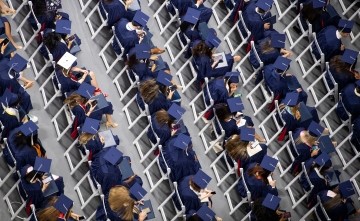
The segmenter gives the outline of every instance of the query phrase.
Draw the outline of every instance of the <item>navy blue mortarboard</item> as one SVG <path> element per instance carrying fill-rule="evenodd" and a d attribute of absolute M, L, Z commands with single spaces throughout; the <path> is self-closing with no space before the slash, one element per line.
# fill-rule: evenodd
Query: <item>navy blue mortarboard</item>
<path fill-rule="evenodd" d="M 264 200 L 263 199 L 262 205 L 270 209 L 275 211 L 276 209 L 279 205 L 281 199 L 277 196 L 273 195 L 269 193 L 268 193 Z"/>
<path fill-rule="evenodd" d="M 302 102 L 300 102 L 300 106 L 299 109 L 301 117 L 300 118 L 300 122 L 306 125 L 309 125 L 313 119 L 312 119 L 313 117 L 307 106 Z"/>
<path fill-rule="evenodd" d="M 320 167 L 325 165 L 327 161 L 331 160 L 330 159 L 329 155 L 326 153 L 321 153 L 320 155 L 315 158 L 314 162 L 318 165 L 320 166 Z"/>
<path fill-rule="evenodd" d="M 289 68 L 291 61 L 290 59 L 282 57 L 283 56 L 279 56 L 276 60 L 274 64 L 274 66 L 277 70 L 278 69 L 282 71 L 286 71 Z"/>
<path fill-rule="evenodd" d="M 18 95 L 14 93 L 13 93 L 7 88 L 6 88 L 3 94 L 0 98 L 0 102 L 3 106 L 8 107 L 12 106 L 12 104 L 16 102 L 18 99 Z"/>
<path fill-rule="evenodd" d="M 277 48 L 285 48 L 285 44 L 286 38 L 285 34 L 281 34 L 275 33 L 271 35 L 271 43 L 272 47 Z"/>
<path fill-rule="evenodd" d="M 297 105 L 298 103 L 299 97 L 299 93 L 295 92 L 290 92 L 288 93 L 287 93 L 283 101 L 281 102 L 284 104 L 287 106 L 288 106 L 292 107 Z"/>
<path fill-rule="evenodd" d="M 21 72 L 22 71 L 26 68 L 28 61 L 24 58 L 18 54 L 15 54 L 8 63 L 8 67 L 9 65 L 10 69 L 12 69 L 17 72 Z"/>
<path fill-rule="evenodd" d="M 75 56 L 68 52 L 66 52 L 60 59 L 60 60 L 56 63 L 60 66 L 66 69 L 70 69 L 73 65 L 74 63 L 77 59 L 77 57 L 75 57 Z"/>
<path fill-rule="evenodd" d="M 350 180 L 348 180 L 339 184 L 339 190 L 342 197 L 342 198 L 346 198 L 345 199 L 355 194 L 355 191 L 353 186 Z"/>
<path fill-rule="evenodd" d="M 191 141 L 191 137 L 187 135 L 183 134 L 179 134 L 175 140 L 174 145 L 176 147 L 180 149 L 184 150 L 190 145 Z"/>
<path fill-rule="evenodd" d="M 165 72 L 166 71 L 161 70 L 161 72 L 160 70 L 156 79 L 156 81 L 162 84 L 163 85 L 167 86 L 171 86 L 172 84 L 171 79 L 172 81 L 172 75 Z"/>
<path fill-rule="evenodd" d="M 265 23 L 275 24 L 277 20 L 276 17 L 276 15 L 274 15 L 270 17 L 263 20 L 264 24 Z"/>
<path fill-rule="evenodd" d="M 61 195 L 60 195 L 54 205 L 54 206 L 57 210 L 63 214 L 67 214 L 70 209 L 71 209 L 73 205 L 73 201 L 69 198 L 63 194 Z"/>
<path fill-rule="evenodd" d="M 135 14 L 133 18 L 133 22 L 134 22 L 138 25 L 144 27 L 145 27 L 147 23 L 149 20 L 149 16 L 142 12 L 143 11 L 138 10 Z"/>
<path fill-rule="evenodd" d="M 273 2 L 273 0 L 259 0 L 258 2 L 257 0 L 256 6 L 264 10 L 264 11 L 268 11 L 272 6 Z"/>
<path fill-rule="evenodd" d="M 101 93 L 93 97 L 91 97 L 91 100 L 95 101 L 95 99 L 97 103 L 96 106 L 94 110 L 94 112 L 105 108 L 109 106 L 109 104 L 104 95 L 104 94 Z"/>
<path fill-rule="evenodd" d="M 215 214 L 216 216 L 215 212 L 206 205 L 203 205 L 196 213 L 201 219 L 203 221 L 210 221 L 215 220 Z"/>
<path fill-rule="evenodd" d="M 201 12 L 201 11 L 195 9 L 190 7 L 188 7 L 187 11 L 183 18 L 183 20 L 192 24 L 196 24 L 198 22 Z"/>
<path fill-rule="evenodd" d="M 240 112 L 243 110 L 244 110 L 244 106 L 240 97 L 234 97 L 236 98 L 231 98 L 227 99 L 227 103 L 231 113 Z"/>
<path fill-rule="evenodd" d="M 301 86 L 296 78 L 297 77 L 291 76 L 284 76 L 284 77 L 286 81 L 287 86 L 290 91 L 295 91 L 299 88 L 301 88 Z"/>
<path fill-rule="evenodd" d="M 123 153 L 115 147 L 110 147 L 107 151 L 103 157 L 104 159 L 113 165 L 116 165 L 121 162 L 121 161 L 123 157 Z"/>
<path fill-rule="evenodd" d="M 313 8 L 318 8 L 325 7 L 327 3 L 327 0 L 312 0 L 313 4 Z"/>
<path fill-rule="evenodd" d="M 179 104 L 173 103 L 170 107 L 167 112 L 168 112 L 169 115 L 173 118 L 177 120 L 181 119 L 182 115 L 185 113 L 185 109 L 178 105 Z"/>
<path fill-rule="evenodd" d="M 138 201 L 144 198 L 147 193 L 147 192 L 139 183 L 135 182 L 131 188 L 129 189 L 131 196 L 137 200 Z"/>
<path fill-rule="evenodd" d="M 77 91 L 75 92 L 78 94 L 88 99 L 90 99 L 93 95 L 96 88 L 93 86 L 87 83 L 83 82 L 79 87 Z"/>
<path fill-rule="evenodd" d="M 243 141 L 254 141 L 255 139 L 255 128 L 242 127 L 240 131 L 240 139 Z"/>
<path fill-rule="evenodd" d="M 135 47 L 136 58 L 139 59 L 146 59 L 150 58 L 151 54 L 151 48 L 148 44 L 144 43 L 140 43 L 142 44 L 136 44 Z"/>
<path fill-rule="evenodd" d="M 40 172 L 49 173 L 50 171 L 50 169 L 52 161 L 51 159 L 40 157 L 36 157 L 36 158 L 34 166 L 34 170 Z"/>
<path fill-rule="evenodd" d="M 227 72 L 224 76 L 224 77 L 228 77 L 228 82 L 231 83 L 239 83 L 239 79 L 240 73 L 238 72 Z"/>
<path fill-rule="evenodd" d="M 209 34 L 212 34 L 216 36 L 217 35 L 216 31 L 212 28 L 209 28 L 206 22 L 201 22 L 200 24 L 199 22 L 198 29 L 199 30 L 202 40 L 204 40 L 204 42 L 207 38 Z"/>
<path fill-rule="evenodd" d="M 30 120 L 24 124 L 19 127 L 21 128 L 19 128 L 22 133 L 26 136 L 28 136 L 34 133 L 38 128 L 38 126 L 32 121 Z"/>
<path fill-rule="evenodd" d="M 215 35 L 211 33 L 209 33 L 205 41 L 205 43 L 208 47 L 212 48 L 216 48 L 221 44 L 221 40 Z"/>
<path fill-rule="evenodd" d="M 266 154 L 263 158 L 261 163 L 260 166 L 269 171 L 272 172 L 274 171 L 277 165 L 278 161 L 278 160 L 267 155 Z"/>
<path fill-rule="evenodd" d="M 330 153 L 335 152 L 335 148 L 333 143 L 332 142 L 332 141 L 329 136 L 330 135 L 325 135 L 327 136 L 321 136 L 318 140 L 319 143 L 318 146 L 324 154 L 325 153 L 330 154 Z"/>
<path fill-rule="evenodd" d="M 347 49 L 346 48 L 342 56 L 341 55 L 341 59 L 342 61 L 347 63 L 351 65 L 354 64 L 358 56 L 359 52 L 353 50 Z"/>
<path fill-rule="evenodd" d="M 134 175 L 134 173 L 131 167 L 131 165 L 129 159 L 130 158 L 125 157 L 124 158 L 119 165 L 120 173 L 121 171 L 122 179 L 123 181 Z"/>
<path fill-rule="evenodd" d="M 71 32 L 71 22 L 72 21 L 68 20 L 60 19 L 62 20 L 57 20 L 56 22 L 56 26 L 55 31 L 56 33 L 65 34 L 70 34 Z"/>
<path fill-rule="evenodd" d="M 350 33 L 354 24 L 354 22 L 349 20 L 340 19 L 338 25 L 339 28 L 341 32 L 348 33 Z"/>
<path fill-rule="evenodd" d="M 357 80 L 355 83 L 356 88 L 357 87 L 360 87 L 360 80 Z"/>
<path fill-rule="evenodd" d="M 93 119 L 89 117 L 88 116 L 85 120 L 85 121 L 81 129 L 82 129 L 82 132 L 93 134 L 96 134 L 98 131 L 100 127 L 100 121 L 95 119 Z"/>
<path fill-rule="evenodd" d="M 203 189 L 208 185 L 211 180 L 211 177 L 206 174 L 205 172 L 200 169 L 192 178 L 192 181 L 198 186 L 202 189 Z"/>
<path fill-rule="evenodd" d="M 316 137 L 320 137 L 323 132 L 325 128 L 323 127 L 319 124 L 314 121 L 312 121 L 309 126 L 308 129 L 310 135 Z"/>
<path fill-rule="evenodd" d="M 61 1 L 62 0 L 45 0 L 46 6 L 47 11 L 54 11 L 62 8 Z"/>

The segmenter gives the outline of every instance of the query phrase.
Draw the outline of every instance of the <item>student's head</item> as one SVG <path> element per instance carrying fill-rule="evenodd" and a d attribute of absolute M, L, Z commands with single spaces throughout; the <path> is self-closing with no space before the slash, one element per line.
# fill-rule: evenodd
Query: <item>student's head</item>
<path fill-rule="evenodd" d="M 267 177 L 270 174 L 267 171 L 258 164 L 257 163 L 254 167 L 248 170 L 248 174 L 249 176 L 253 176 L 257 179 L 265 181 Z"/>
<path fill-rule="evenodd" d="M 227 105 L 228 104 L 222 103 L 218 104 L 217 103 L 214 107 L 215 109 L 215 113 L 218 118 L 220 122 L 227 120 L 225 119 L 229 119 L 232 115 L 232 114 L 229 109 Z"/>
<path fill-rule="evenodd" d="M 83 132 L 79 137 L 79 143 L 82 145 L 86 145 L 88 141 L 92 139 L 95 135 L 88 133 Z"/>
<path fill-rule="evenodd" d="M 303 130 L 305 131 L 302 131 L 303 138 L 307 144 L 314 145 L 315 145 L 316 141 L 317 141 L 317 137 L 312 136 L 309 132 L 308 130 Z"/>
<path fill-rule="evenodd" d="M 337 55 L 333 57 L 332 57 L 330 61 L 330 68 L 334 69 L 337 73 L 349 75 L 353 75 L 354 74 L 350 71 L 351 65 L 347 63 L 342 60 L 342 55 Z"/>
<path fill-rule="evenodd" d="M 71 94 L 71 95 L 67 97 L 64 101 L 64 104 L 68 104 L 70 107 L 71 108 L 72 108 L 77 105 L 81 104 L 85 104 L 86 100 L 87 99 L 78 94 L 74 93 Z"/>
<path fill-rule="evenodd" d="M 111 187 L 109 194 L 108 202 L 111 209 L 111 210 L 115 212 L 121 220 L 125 220 L 128 221 L 133 220 L 133 211 L 135 203 L 135 199 L 134 201 L 130 196 L 129 191 L 126 187 L 122 186 L 116 186 L 112 188 Z"/>
<path fill-rule="evenodd" d="M 61 217 L 61 212 L 57 210 L 54 206 L 58 198 L 59 197 L 55 196 L 49 199 L 48 204 L 49 206 L 43 209 L 42 209 L 36 213 L 36 218 L 37 216 L 38 221 L 57 221 L 59 217 L 60 215 Z M 65 221 L 66 219 L 67 221 L 71 214 L 71 209 L 69 209 L 69 211 L 65 216 Z"/>
<path fill-rule="evenodd" d="M 193 175 L 189 180 L 189 184 L 192 188 L 194 190 L 198 192 L 200 192 L 201 191 L 201 187 L 196 184 L 193 180 Z"/>
<path fill-rule="evenodd" d="M 31 136 L 26 136 L 20 131 L 18 132 L 14 135 L 15 137 L 15 141 L 14 139 L 15 146 L 19 148 L 27 145 L 30 146 L 32 146 L 31 141 Z"/>
<path fill-rule="evenodd" d="M 250 143 L 247 141 L 243 141 L 241 140 L 239 135 L 235 134 L 237 135 L 232 135 L 227 141 L 225 145 L 225 148 L 230 156 L 235 160 L 241 159 L 245 159 L 248 157 L 247 150 L 247 145 Z"/>
<path fill-rule="evenodd" d="M 159 88 L 158 84 L 157 84 L 155 79 L 151 79 L 145 81 L 140 84 L 140 92 L 141 96 L 146 103 L 150 103 L 158 96 L 159 92 Z"/>
<path fill-rule="evenodd" d="M 155 115 L 156 121 L 161 125 L 169 125 L 167 126 L 171 127 L 171 125 L 174 121 L 173 118 L 171 118 L 167 111 L 163 109 L 162 109 L 158 111 L 157 111 Z"/>
<path fill-rule="evenodd" d="M 46 46 L 50 51 L 55 48 L 58 43 L 59 42 L 60 42 L 62 38 L 60 34 L 53 32 L 49 32 L 51 33 L 47 33 L 44 38 L 43 41 Z"/>
<path fill-rule="evenodd" d="M 268 53 L 274 51 L 275 49 L 276 48 L 272 47 L 271 42 L 271 38 L 265 38 L 265 39 L 261 41 L 259 45 L 260 45 L 260 47 L 261 53 L 265 53 L 263 54 Z"/>
<path fill-rule="evenodd" d="M 193 55 L 196 56 L 206 55 L 211 58 L 212 54 L 212 49 L 207 46 L 204 41 L 201 41 L 199 42 L 193 47 L 192 52 Z"/>

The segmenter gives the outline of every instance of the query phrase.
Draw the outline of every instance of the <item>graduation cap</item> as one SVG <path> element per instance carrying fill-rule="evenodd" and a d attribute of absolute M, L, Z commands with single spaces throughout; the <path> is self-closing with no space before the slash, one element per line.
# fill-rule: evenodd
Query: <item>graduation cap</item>
<path fill-rule="evenodd" d="M 82 83 L 81 84 L 76 92 L 78 94 L 88 99 L 90 99 L 93 95 L 96 88 L 93 86 L 87 83 L 84 82 Z"/>
<path fill-rule="evenodd" d="M 242 127 L 240 131 L 240 139 L 243 141 L 254 141 L 255 139 L 255 128 Z"/>
<path fill-rule="evenodd" d="M 192 24 L 196 24 L 198 22 L 201 12 L 201 11 L 195 9 L 190 7 L 188 7 L 188 8 L 185 15 L 184 14 L 183 20 Z"/>
<path fill-rule="evenodd" d="M 21 128 L 19 128 L 22 133 L 26 136 L 28 136 L 32 134 L 39 128 L 33 121 L 30 120 L 24 124 L 19 127 Z"/>
<path fill-rule="evenodd" d="M 234 97 L 236 98 L 231 98 L 227 99 L 227 103 L 231 113 L 240 112 L 244 110 L 244 106 L 240 97 Z"/>
<path fill-rule="evenodd" d="M 355 194 L 355 191 L 353 186 L 350 180 L 348 180 L 339 184 L 339 190 L 342 197 L 346 199 L 347 198 Z"/>
<path fill-rule="evenodd" d="M 216 31 L 212 28 L 209 28 L 206 22 L 201 22 L 200 24 L 199 22 L 198 28 L 197 28 L 201 36 L 202 40 L 206 40 L 209 34 L 212 34 L 216 36 L 217 35 Z"/>
<path fill-rule="evenodd" d="M 272 6 L 273 2 L 273 0 L 258 0 L 256 4 L 256 6 L 264 10 L 264 11 L 268 11 Z"/>
<path fill-rule="evenodd" d="M 271 46 L 275 48 L 285 48 L 285 44 L 286 38 L 285 34 L 281 34 L 275 33 L 271 35 Z"/>
<path fill-rule="evenodd" d="M 227 72 L 224 76 L 224 77 L 228 77 L 228 82 L 231 83 L 239 83 L 239 79 L 240 73 L 238 72 Z"/>
<path fill-rule="evenodd" d="M 300 102 L 299 108 L 300 116 L 301 114 L 300 121 L 303 125 L 308 125 L 312 122 L 313 118 L 313 117 L 307 106 L 302 102 Z"/>
<path fill-rule="evenodd" d="M 182 116 L 185 112 L 185 109 L 178 105 L 179 104 L 173 103 L 170 107 L 167 112 L 168 112 L 169 115 L 173 118 L 177 120 L 180 120 Z"/>
<path fill-rule="evenodd" d="M 321 8 L 326 6 L 327 2 L 327 0 L 312 0 L 313 6 L 313 8 Z"/>
<path fill-rule="evenodd" d="M 55 11 L 62 8 L 61 1 L 62 0 L 45 0 L 47 11 Z"/>
<path fill-rule="evenodd" d="M 145 27 L 147 23 L 149 20 L 149 16 L 142 12 L 143 11 L 138 10 L 134 16 L 133 18 L 133 22 L 137 23 L 135 24 L 143 27 Z"/>
<path fill-rule="evenodd" d="M 335 147 L 331 140 L 329 135 L 325 135 L 327 136 L 321 136 L 318 140 L 319 143 L 318 146 L 321 150 L 324 153 L 331 154 L 329 153 L 335 152 Z"/>
<path fill-rule="evenodd" d="M 139 59 L 146 59 L 150 58 L 151 54 L 151 49 L 150 45 L 149 45 L 145 43 L 140 43 L 142 44 L 136 44 L 135 46 L 135 50 L 136 58 Z"/>
<path fill-rule="evenodd" d="M 70 209 L 71 209 L 73 205 L 73 201 L 69 198 L 63 194 L 61 195 L 60 195 L 54 205 L 54 206 L 57 210 L 63 214 L 67 214 Z"/>
<path fill-rule="evenodd" d="M 104 94 L 101 93 L 95 96 L 91 97 L 91 101 L 92 100 L 97 102 L 96 106 L 94 110 L 94 112 L 105 108 L 109 106 L 109 104 L 104 95 Z"/>
<path fill-rule="evenodd" d="M 215 214 L 216 216 L 215 212 L 206 205 L 203 205 L 196 213 L 201 219 L 203 221 L 210 221 L 215 220 Z"/>
<path fill-rule="evenodd" d="M 49 173 L 50 171 L 50 169 L 52 161 L 51 159 L 40 157 L 36 157 L 34 166 L 34 170 L 38 172 Z"/>
<path fill-rule="evenodd" d="M 314 121 L 312 121 L 309 126 L 308 129 L 310 135 L 316 137 L 320 137 L 322 134 L 325 128 L 323 127 L 319 124 Z"/>
<path fill-rule="evenodd" d="M 56 63 L 60 66 L 68 70 L 69 69 L 71 68 L 74 63 L 77 59 L 77 57 L 76 57 L 70 53 L 68 52 L 66 52 L 60 59 L 60 60 Z"/>
<path fill-rule="evenodd" d="M 315 158 L 314 162 L 321 167 L 325 165 L 328 161 L 331 161 L 329 155 L 326 153 L 321 153 L 320 155 Z"/>
<path fill-rule="evenodd" d="M 56 33 L 65 34 L 70 34 L 71 32 L 71 22 L 72 21 L 68 20 L 60 19 L 62 20 L 57 20 L 56 22 L 56 26 L 55 31 Z"/>
<path fill-rule="evenodd" d="M 263 158 L 261 163 L 260 166 L 269 171 L 272 172 L 274 171 L 277 165 L 278 161 L 278 160 L 267 155 L 266 154 Z"/>
<path fill-rule="evenodd" d="M 103 157 L 104 159 L 113 165 L 118 165 L 116 164 L 120 163 L 120 160 L 122 160 L 123 154 L 123 153 L 115 147 L 110 147 L 107 151 Z"/>
<path fill-rule="evenodd" d="M 341 60 L 344 62 L 349 63 L 347 64 L 353 65 L 355 62 L 359 53 L 359 52 L 353 50 L 347 49 L 345 49 L 345 50 L 342 56 L 341 55 Z"/>
<path fill-rule="evenodd" d="M 121 162 L 119 165 L 120 173 L 121 171 L 122 179 L 123 181 L 129 178 L 134 175 L 134 173 L 131 167 L 131 165 L 129 160 L 126 156 Z"/>
<path fill-rule="evenodd" d="M 290 59 L 280 56 L 276 59 L 276 60 L 274 64 L 274 66 L 275 68 L 280 70 L 284 72 L 285 71 L 289 68 L 291 61 Z"/>
<path fill-rule="evenodd" d="M 162 84 L 163 85 L 167 86 L 171 86 L 172 84 L 171 79 L 172 81 L 172 75 L 165 72 L 166 71 L 161 70 L 161 72 L 160 70 L 157 76 L 156 81 Z"/>
<path fill-rule="evenodd" d="M 208 185 L 211 180 L 211 177 L 209 176 L 204 172 L 201 169 L 193 176 L 192 181 L 198 186 L 202 189 L 203 189 Z"/>
<path fill-rule="evenodd" d="M 279 204 L 281 199 L 277 196 L 270 194 L 269 192 L 263 201 L 262 204 L 262 205 L 270 209 L 275 211 Z"/>
<path fill-rule="evenodd" d="M 297 105 L 298 103 L 299 97 L 299 93 L 295 92 L 288 92 L 285 97 L 283 101 L 281 102 L 287 106 L 292 107 Z"/>
<path fill-rule="evenodd" d="M 354 24 L 354 22 L 349 20 L 340 19 L 338 25 L 338 26 L 341 31 L 341 32 L 346 33 L 350 33 L 352 28 Z"/>
<path fill-rule="evenodd" d="M 18 54 L 15 54 L 8 63 L 7 65 L 12 69 L 17 72 L 21 72 L 22 71 L 26 68 L 28 61 L 24 58 Z"/>
<path fill-rule="evenodd" d="M 12 106 L 12 104 L 18 100 L 18 95 L 14 93 L 13 93 L 7 88 L 6 88 L 3 94 L 0 98 L 0 101 L 3 107 L 7 107 Z"/>
<path fill-rule="evenodd" d="M 147 192 L 139 183 L 135 182 L 132 186 L 129 191 L 130 191 L 131 196 L 134 198 L 138 201 L 144 198 L 147 193 Z"/>
<path fill-rule="evenodd" d="M 191 137 L 187 135 L 183 134 L 179 134 L 175 140 L 174 145 L 176 147 L 180 149 L 184 150 L 190 145 L 191 141 Z"/>
<path fill-rule="evenodd" d="M 91 134 L 96 134 L 98 131 L 100 127 L 100 121 L 95 119 L 93 119 L 89 117 L 88 116 L 85 120 L 85 121 L 82 127 L 82 132 L 83 132 Z"/>
<path fill-rule="evenodd" d="M 205 43 L 208 47 L 212 48 L 216 48 L 221 44 L 221 40 L 215 35 L 211 33 L 210 32 L 206 38 Z"/>
<path fill-rule="evenodd" d="M 272 25 L 276 23 L 277 19 L 276 20 L 276 15 L 275 15 L 273 16 L 272 16 L 263 20 L 264 23 L 268 23 L 272 24 Z"/>

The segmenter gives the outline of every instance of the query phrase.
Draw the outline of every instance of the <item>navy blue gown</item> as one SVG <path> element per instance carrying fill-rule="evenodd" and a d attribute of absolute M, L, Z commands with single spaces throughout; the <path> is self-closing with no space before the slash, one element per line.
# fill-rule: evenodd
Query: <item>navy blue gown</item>
<path fill-rule="evenodd" d="M 334 26 L 328 26 L 319 32 L 316 37 L 318 41 L 319 45 L 319 46 L 324 54 L 325 58 L 325 61 L 329 61 L 333 56 L 338 55 L 343 53 L 340 49 L 342 43 L 340 38 L 339 40 L 336 35 L 337 28 Z M 317 59 L 320 59 L 320 54 L 317 48 L 316 47 L 315 43 L 312 44 L 313 53 Z"/>
<path fill-rule="evenodd" d="M 311 122 L 312 121 L 314 121 L 318 123 L 320 122 L 316 109 L 313 107 L 306 106 L 308 110 L 311 114 L 312 116 L 312 120 L 301 121 L 301 117 L 298 121 L 286 108 L 281 112 L 281 116 L 282 118 L 285 122 L 285 127 L 287 132 L 291 131 L 295 131 L 298 128 L 302 127 L 307 129 Z"/>
<path fill-rule="evenodd" d="M 336 111 L 339 117 L 344 121 L 348 119 L 348 114 L 347 116 L 346 110 L 352 115 L 352 119 L 357 119 L 359 115 L 360 117 L 360 96 L 357 96 L 354 91 L 355 89 L 355 84 L 350 84 L 344 88 L 341 95 L 342 99 L 342 105 L 340 101 L 339 102 Z"/>
<path fill-rule="evenodd" d="M 211 66 L 213 62 L 212 58 L 211 58 L 206 55 L 194 56 L 192 61 L 195 65 L 195 68 L 197 72 L 197 79 L 200 83 L 201 82 L 203 81 L 205 77 L 211 78 L 212 77 L 216 78 L 217 77 L 224 76 L 227 72 L 231 72 L 233 66 L 234 60 L 231 54 L 226 54 L 226 58 L 227 64 L 229 66 L 218 68 L 214 68 L 213 70 L 212 66 Z"/>
<path fill-rule="evenodd" d="M 197 211 L 202 206 L 199 197 L 195 194 L 193 190 L 190 189 L 190 185 L 189 182 L 192 175 L 191 175 L 183 178 L 178 184 L 178 189 L 180 197 L 184 205 L 186 210 L 185 212 L 187 215 L 190 210 L 195 210 Z M 173 200 L 174 199 L 175 202 L 177 202 L 176 195 L 175 193 Z"/>
<path fill-rule="evenodd" d="M 225 85 L 225 80 L 222 78 L 218 79 L 215 79 L 209 82 L 208 86 L 209 88 L 211 98 L 214 100 L 214 104 L 221 103 L 226 103 L 228 98 L 229 98 L 229 94 L 228 90 Z M 204 92 L 205 100 L 208 105 L 210 104 L 210 98 L 208 93 L 206 89 L 206 87 L 204 87 L 203 92 Z"/>
<path fill-rule="evenodd" d="M 85 145 L 85 148 L 90 151 L 90 156 L 92 157 L 89 157 L 90 159 L 102 150 L 105 144 L 101 142 L 98 134 L 96 134 L 94 138 L 90 139 Z"/>
<path fill-rule="evenodd" d="M 126 26 L 129 22 L 129 20 L 124 18 L 123 18 L 119 20 L 115 26 L 115 34 L 119 41 L 122 45 L 124 49 L 124 58 L 126 58 L 126 54 L 128 54 L 131 48 L 135 47 L 136 44 L 139 44 L 139 39 L 138 35 L 135 30 L 131 31 L 127 30 Z M 115 51 L 119 54 L 121 53 L 121 50 L 115 38 L 113 42 L 113 47 Z"/>
<path fill-rule="evenodd" d="M 360 117 L 356 118 L 353 122 L 353 136 L 352 134 L 351 140 L 352 144 L 356 147 L 359 152 L 360 148 Z"/>
<path fill-rule="evenodd" d="M 136 11 L 127 10 L 125 9 L 125 5 L 121 2 L 119 2 L 123 0 L 113 0 L 112 2 L 108 2 L 106 3 L 102 0 L 101 0 L 103 4 L 105 10 L 108 14 L 108 26 L 110 27 L 117 23 L 121 18 L 126 18 L 131 21 L 133 18 L 136 12 Z M 103 17 L 104 19 L 105 17 L 105 13 L 102 7 L 100 7 L 100 11 Z"/>
<path fill-rule="evenodd" d="M 224 131 L 225 131 L 225 135 L 224 140 L 235 134 L 239 134 L 240 133 L 240 129 L 237 124 L 235 119 L 233 118 L 229 119 L 231 120 L 225 121 L 220 121 L 221 126 Z M 242 118 L 246 120 L 246 122 L 244 126 L 253 127 L 254 125 L 254 124 L 251 118 L 247 116 L 243 116 Z M 215 121 L 215 126 L 218 133 L 221 133 L 220 129 L 218 126 L 217 121 Z"/>
<path fill-rule="evenodd" d="M 325 76 L 328 84 L 331 89 L 334 88 L 334 85 L 329 76 L 331 74 L 335 81 L 338 85 L 338 91 L 340 92 L 349 84 L 355 83 L 357 80 L 354 75 L 355 74 L 350 73 L 350 70 L 348 73 L 335 71 L 337 70 L 331 66 L 331 62 L 329 72 L 327 72 Z"/>
<path fill-rule="evenodd" d="M 263 62 L 264 66 L 269 65 L 275 63 L 276 59 L 280 56 L 281 56 L 280 49 L 276 48 L 274 48 L 270 51 L 263 53 L 261 47 L 262 41 L 268 41 L 268 38 L 263 39 L 260 43 L 255 45 L 255 49 L 257 52 L 259 56 L 261 61 Z M 250 62 L 252 66 L 256 69 L 260 67 L 260 65 L 257 59 L 253 50 L 251 50 L 250 53 Z"/>
<path fill-rule="evenodd" d="M 150 103 L 148 103 L 149 109 L 150 114 L 153 114 L 162 109 L 167 110 L 169 109 L 172 104 L 172 102 L 166 98 L 166 97 L 163 93 L 159 92 L 158 96 Z M 138 92 L 137 97 L 137 102 L 140 108 L 143 110 L 145 109 L 144 102 L 141 98 L 140 92 Z"/>

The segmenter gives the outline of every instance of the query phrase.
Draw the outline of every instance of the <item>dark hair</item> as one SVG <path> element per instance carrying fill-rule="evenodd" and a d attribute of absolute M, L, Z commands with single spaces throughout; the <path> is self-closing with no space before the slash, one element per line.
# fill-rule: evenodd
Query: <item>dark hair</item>
<path fill-rule="evenodd" d="M 155 113 L 155 117 L 159 125 L 160 124 L 162 126 L 166 124 L 167 124 L 170 129 L 173 122 L 174 122 L 173 118 L 171 118 L 167 111 L 163 109 L 162 109 L 160 110 Z"/>
<path fill-rule="evenodd" d="M 269 172 L 267 171 L 258 164 L 257 163 L 254 167 L 248 170 L 248 175 L 251 176 L 255 176 L 257 172 L 258 174 L 261 178 L 261 180 L 265 183 L 267 183 L 267 177 L 269 174 Z"/>
<path fill-rule="evenodd" d="M 50 51 L 54 49 L 61 40 L 62 38 L 63 37 L 59 34 L 54 32 L 50 32 L 52 33 L 49 33 L 45 36 L 43 41 L 46 46 Z"/>
<path fill-rule="evenodd" d="M 258 6 L 258 11 L 259 13 L 264 14 L 266 11 L 259 7 Z"/>
<path fill-rule="evenodd" d="M 182 21 L 184 22 L 181 22 L 180 26 L 180 30 L 181 32 L 185 32 L 192 24 L 186 21 Z"/>
<path fill-rule="evenodd" d="M 193 47 L 192 52 L 193 56 L 196 56 L 207 55 L 210 59 L 212 55 L 212 51 L 211 48 L 210 48 L 206 45 L 204 41 L 202 41 L 200 42 Z"/>
<path fill-rule="evenodd" d="M 344 74 L 354 78 L 354 74 L 350 70 L 351 65 L 343 61 L 342 62 L 341 56 L 343 55 L 336 55 L 330 59 L 330 63 L 329 64 L 330 68 L 335 70 L 338 73 Z"/>
<path fill-rule="evenodd" d="M 258 198 L 260 199 L 256 199 L 253 204 L 252 214 L 256 217 L 256 220 L 262 221 L 266 220 L 267 221 L 279 221 L 280 219 L 276 212 L 276 211 L 270 209 L 262 205 L 262 200 L 263 202 L 264 198 Z"/>
<path fill-rule="evenodd" d="M 35 15 L 38 16 L 44 15 L 47 12 L 46 1 L 42 0 L 32 0 L 33 6 L 33 10 Z"/>
<path fill-rule="evenodd" d="M 198 186 L 193 180 L 193 175 L 189 180 L 189 184 L 195 191 L 200 192 L 201 191 L 201 187 Z"/>
<path fill-rule="evenodd" d="M 14 141 L 16 147 L 22 147 L 26 145 L 31 146 L 32 146 L 31 143 L 31 135 L 27 136 L 26 136 L 20 131 L 17 133 L 13 135 L 16 137 Z M 37 134 L 34 134 L 33 137 L 33 142 L 36 143 L 37 139 Z"/>
<path fill-rule="evenodd" d="M 219 121 L 226 121 L 224 120 L 228 118 L 233 115 L 232 114 L 231 112 L 230 112 L 228 107 L 227 104 L 223 103 L 219 103 L 214 106 L 215 110 L 215 113 L 216 115 L 219 119 Z"/>
<path fill-rule="evenodd" d="M 131 55 L 130 55 L 127 60 L 126 63 L 131 70 L 134 66 L 135 65 L 140 62 L 138 60 L 136 57 L 136 54 L 135 53 Z"/>

